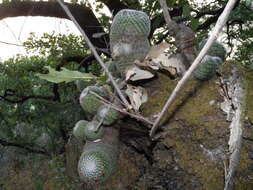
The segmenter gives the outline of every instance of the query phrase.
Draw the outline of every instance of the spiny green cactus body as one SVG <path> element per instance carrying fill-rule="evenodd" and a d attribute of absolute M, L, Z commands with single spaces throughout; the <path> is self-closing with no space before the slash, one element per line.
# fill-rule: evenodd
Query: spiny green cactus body
<path fill-rule="evenodd" d="M 77 88 L 81 93 L 87 86 L 94 85 L 95 81 L 88 81 L 80 80 L 76 80 L 75 83 Z"/>
<path fill-rule="evenodd" d="M 111 36 L 120 35 L 139 35 L 148 37 L 148 36 L 150 32 L 150 20 L 146 13 L 139 11 L 128 9 L 123 9 L 116 14 L 113 20 L 111 28 Z"/>
<path fill-rule="evenodd" d="M 223 61 L 225 60 L 226 54 L 226 50 L 224 46 L 220 43 L 217 41 L 215 41 L 209 50 L 207 54 L 211 56 L 213 56 L 220 57 L 222 60 Z M 201 50 L 203 48 L 207 41 L 207 39 L 206 39 L 202 41 L 201 41 L 199 45 L 199 50 Z"/>
<path fill-rule="evenodd" d="M 198 79 L 199 80 L 208 80 L 212 78 L 216 73 L 216 71 L 221 63 L 220 58 L 211 56 L 209 56 L 208 55 L 204 57 L 201 64 L 194 73 L 194 77 Z"/>
<path fill-rule="evenodd" d="M 106 125 L 111 125 L 121 118 L 122 118 L 122 114 L 116 110 L 112 108 L 108 105 L 102 105 L 99 109 L 97 113 L 97 118 L 99 121 L 103 121 L 103 124 Z"/>
<path fill-rule="evenodd" d="M 86 139 L 85 135 L 85 131 L 84 131 L 86 126 L 88 123 L 89 122 L 85 120 L 82 120 L 78 121 L 75 125 L 75 126 L 73 130 L 73 134 L 77 139 L 84 140 Z"/>
<path fill-rule="evenodd" d="M 118 154 L 118 152 L 113 145 L 111 145 L 104 143 L 87 143 L 89 144 L 85 145 L 84 150 L 80 158 L 78 165 L 78 172 L 80 177 L 86 184 L 91 185 L 101 184 L 105 182 L 111 175 L 115 170 L 117 166 Z"/>
<path fill-rule="evenodd" d="M 104 129 L 103 126 L 99 126 L 100 124 L 99 122 L 95 121 L 90 121 L 92 122 L 88 122 L 84 128 L 84 135 L 86 139 L 90 141 L 94 141 L 102 138 L 104 133 Z"/>
<path fill-rule="evenodd" d="M 110 33 L 110 46 L 112 54 L 113 59 L 119 64 L 119 70 L 124 73 L 125 70 L 133 65 L 135 60 L 143 61 L 150 49 L 150 45 L 148 40 L 148 36 L 150 31 L 150 21 L 148 16 L 144 12 L 133 10 L 127 9 L 123 9 L 114 17 Z"/>
<path fill-rule="evenodd" d="M 79 99 L 81 105 L 86 114 L 93 116 L 95 115 L 99 107 L 103 104 L 100 99 L 93 94 L 91 92 L 95 93 L 100 96 L 107 99 L 108 95 L 103 89 L 96 86 L 90 86 L 86 88 L 82 91 L 82 92 Z"/>

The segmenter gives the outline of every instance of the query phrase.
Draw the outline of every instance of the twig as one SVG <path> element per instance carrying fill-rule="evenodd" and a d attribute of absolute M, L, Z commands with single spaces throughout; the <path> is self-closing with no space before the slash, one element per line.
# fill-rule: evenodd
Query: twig
<path fill-rule="evenodd" d="M 89 92 L 95 96 L 100 99 L 100 101 L 111 106 L 114 109 L 122 113 L 130 116 L 131 117 L 136 119 L 137 120 L 141 121 L 146 124 L 148 124 L 144 126 L 147 126 L 149 128 L 151 128 L 151 126 L 153 123 L 147 119 L 142 116 L 131 113 L 128 112 L 123 109 L 120 108 L 114 105 L 114 104 L 100 96 L 96 93 L 91 91 Z"/>
<path fill-rule="evenodd" d="M 61 0 L 57 0 L 57 1 L 63 9 L 68 16 L 76 26 L 79 30 L 90 48 L 95 57 L 99 63 L 105 71 L 113 85 L 119 96 L 123 102 L 127 105 L 127 109 L 131 109 L 132 107 L 128 102 L 122 93 L 117 84 L 113 78 L 113 77 L 107 68 L 98 54 L 95 47 L 93 45 L 84 31 L 80 26 L 68 8 Z"/>
<path fill-rule="evenodd" d="M 170 96 L 163 108 L 160 114 L 153 125 L 152 128 L 150 132 L 150 136 L 153 137 L 158 127 L 159 123 L 164 115 L 168 108 L 172 103 L 175 99 L 181 89 L 186 83 L 194 71 L 200 64 L 202 60 L 207 53 L 210 48 L 215 40 L 216 40 L 227 20 L 230 13 L 234 6 L 237 1 L 238 0 L 229 0 L 224 10 L 218 19 L 218 20 L 216 24 L 210 37 L 209 37 L 207 42 L 199 54 L 185 74 L 181 80 L 180 80 Z"/>
<path fill-rule="evenodd" d="M 165 0 L 159 0 L 159 2 L 162 8 L 163 8 L 163 12 L 165 20 L 167 24 L 171 22 L 172 22 L 172 21 L 171 17 L 169 13 L 167 4 Z"/>
<path fill-rule="evenodd" d="M 21 47 L 25 47 L 25 46 L 20 44 L 12 43 L 1 41 L 0 42 L 0 43 L 8 45 L 18 46 Z"/>

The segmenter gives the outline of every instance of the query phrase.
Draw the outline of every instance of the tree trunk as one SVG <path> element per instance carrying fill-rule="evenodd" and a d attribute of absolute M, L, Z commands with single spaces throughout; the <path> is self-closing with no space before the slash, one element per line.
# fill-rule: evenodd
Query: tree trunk
<path fill-rule="evenodd" d="M 252 109 L 252 83 L 253 78 L 250 74 L 241 69 L 238 73 L 240 77 L 245 76 L 243 80 L 243 84 L 246 96 L 246 104 L 242 103 L 242 109 L 247 111 L 241 113 L 242 119 L 246 113 L 247 121 L 243 121 L 246 127 L 244 128 L 242 146 L 238 145 L 237 150 L 231 153 L 231 143 L 228 147 L 228 142 L 231 137 L 232 130 L 230 130 L 231 121 L 227 121 L 227 116 L 221 109 L 221 104 L 224 100 L 220 94 L 222 89 L 218 83 L 220 79 L 217 77 L 205 82 L 200 82 L 193 79 L 188 83 L 168 112 L 163 120 L 160 132 L 160 139 L 152 145 L 143 143 L 141 147 L 147 146 L 153 155 L 151 163 L 145 155 L 138 151 L 131 149 L 130 146 L 121 145 L 120 163 L 118 171 L 107 184 L 99 189 L 146 189 L 203 190 L 224 189 L 228 174 L 232 171 L 232 185 L 228 189 L 248 189 L 252 189 L 253 187 L 251 168 L 253 164 L 252 154 L 253 152 L 252 144 L 253 140 L 253 126 L 251 122 L 253 118 Z M 141 108 L 144 115 L 149 116 L 159 113 L 164 103 L 178 81 L 171 80 L 164 74 L 159 73 L 156 79 L 143 85 L 149 91 L 149 101 Z M 222 70 L 222 74 L 225 79 L 232 75 L 231 68 L 231 64 L 227 64 Z M 231 160 L 236 151 L 240 164 Z M 139 139 L 144 139 L 141 136 L 137 137 L 129 136 L 129 141 Z M 231 169 L 231 165 L 237 172 L 237 176 Z"/>

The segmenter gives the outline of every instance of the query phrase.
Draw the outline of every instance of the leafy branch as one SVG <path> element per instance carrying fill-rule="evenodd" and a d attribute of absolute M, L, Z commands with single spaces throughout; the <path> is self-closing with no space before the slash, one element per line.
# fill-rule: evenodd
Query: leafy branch
<path fill-rule="evenodd" d="M 21 104 L 30 99 L 35 99 L 50 100 L 55 101 L 59 100 L 59 97 L 57 93 L 56 94 L 57 90 L 58 87 L 53 86 L 55 87 L 53 87 L 54 95 L 55 96 L 50 96 L 34 95 L 30 95 L 24 96 L 16 94 L 12 89 L 6 89 L 6 91 L 5 91 L 3 96 L 0 96 L 0 102 L 1 100 L 11 103 L 21 103 Z M 16 97 L 19 99 L 13 99 L 8 97 Z"/>
<path fill-rule="evenodd" d="M 10 142 L 0 139 L 0 145 L 5 146 L 11 146 L 21 148 L 27 150 L 29 152 L 41 154 L 49 156 L 49 153 L 43 150 L 35 149 L 25 145 L 19 144 L 21 143 L 16 143 Z"/>

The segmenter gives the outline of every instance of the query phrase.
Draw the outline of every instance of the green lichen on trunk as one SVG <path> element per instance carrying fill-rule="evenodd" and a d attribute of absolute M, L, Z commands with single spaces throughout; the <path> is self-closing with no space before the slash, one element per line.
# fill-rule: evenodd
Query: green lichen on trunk
<path fill-rule="evenodd" d="M 173 147 L 177 158 L 178 167 L 183 169 L 187 173 L 191 175 L 186 176 L 197 182 L 198 189 L 220 189 L 223 187 L 224 179 L 223 161 L 218 157 L 213 160 L 207 155 L 207 150 L 214 151 L 224 151 L 227 144 L 229 131 L 228 127 L 229 123 L 226 120 L 225 116 L 219 108 L 218 103 L 222 101 L 222 98 L 219 94 L 219 87 L 216 83 L 218 78 L 213 79 L 205 82 L 200 82 L 193 79 L 188 82 L 178 96 L 177 99 L 169 109 L 165 117 L 162 122 L 163 127 L 162 138 L 162 143 L 167 147 Z M 153 81 L 148 89 L 149 95 L 149 101 L 142 107 L 143 113 L 147 116 L 158 113 L 174 88 L 177 82 L 171 80 L 166 76 L 162 74 L 158 74 L 157 81 Z"/>

